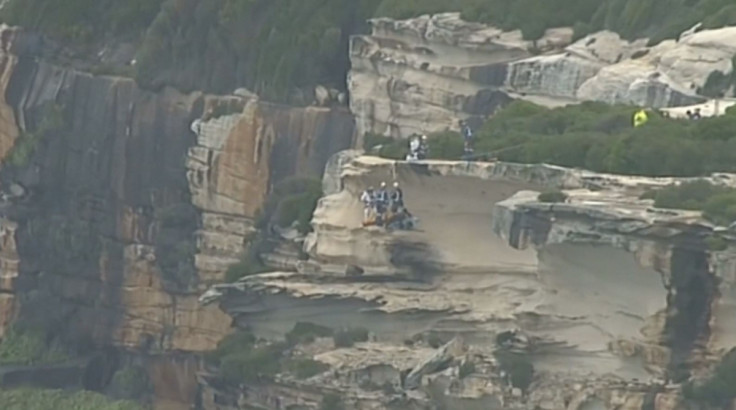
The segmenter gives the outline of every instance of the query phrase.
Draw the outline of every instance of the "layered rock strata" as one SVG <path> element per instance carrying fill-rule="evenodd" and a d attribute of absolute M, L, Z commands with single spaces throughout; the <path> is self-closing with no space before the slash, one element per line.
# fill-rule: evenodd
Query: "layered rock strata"
<path fill-rule="evenodd" d="M 458 13 L 444 13 L 405 20 L 376 19 L 371 21 L 372 34 L 355 36 L 350 41 L 351 70 L 348 77 L 351 109 L 355 114 L 359 133 L 373 133 L 398 137 L 458 128 L 457 119 L 479 122 L 512 98 L 522 98 L 545 105 L 554 106 L 589 100 L 647 106 L 657 108 L 695 104 L 705 100 L 697 94 L 712 72 L 731 73 L 732 59 L 736 52 L 736 31 L 734 27 L 685 33 L 677 40 L 666 40 L 655 46 L 647 46 L 647 39 L 627 42 L 611 31 L 594 33 L 576 41 L 572 41 L 572 30 L 563 28 L 550 30 L 537 42 L 523 41 L 520 31 L 506 32 L 485 25 L 461 20 Z"/>
<path fill-rule="evenodd" d="M 335 328 L 355 326 L 365 327 L 373 334 L 375 357 L 364 351 L 363 344 L 354 348 L 400 374 L 405 368 L 383 360 L 391 349 L 404 348 L 419 353 L 428 334 L 445 340 L 461 335 L 465 348 L 448 369 L 423 374 L 416 388 L 407 385 L 403 375 L 401 391 L 418 400 L 418 408 L 441 396 L 453 408 L 512 408 L 538 405 L 550 409 L 624 406 L 632 409 L 656 398 L 658 409 L 678 408 L 677 382 L 701 371 L 736 344 L 730 324 L 733 248 L 718 252 L 709 251 L 703 240 L 715 230 L 696 212 L 653 210 L 651 201 L 637 199 L 645 190 L 673 183 L 679 179 L 623 177 L 543 165 L 433 161 L 412 164 L 359 156 L 347 151 L 329 162 L 342 165 L 340 172 L 326 172 L 325 185 L 333 188 L 320 202 L 313 219 L 314 231 L 304 244 L 311 259 L 296 272 L 281 272 L 252 276 L 234 284 L 213 286 L 201 299 L 206 304 L 217 302 L 239 325 L 267 338 L 281 338 L 298 320 Z M 383 181 L 399 181 L 409 210 L 420 219 L 416 231 L 391 231 L 360 225 L 362 207 L 357 198 L 362 188 Z M 528 395 L 520 396 L 497 375 L 504 369 L 496 356 L 508 335 L 516 335 L 520 350 L 533 366 L 535 376 Z M 365 390 L 326 373 L 292 391 L 313 391 L 321 384 L 335 384 L 346 397 L 360 397 Z M 553 188 L 566 190 L 571 198 L 564 204 L 538 203 L 538 192 Z M 457 374 L 464 359 L 476 362 L 478 378 L 464 379 Z M 722 174 L 709 177 L 715 183 L 736 186 L 736 176 Z M 354 359 L 329 363 L 338 373 Z M 362 275 L 345 275 L 348 266 L 361 266 Z M 407 367 L 414 370 L 429 358 L 415 360 Z M 433 384 L 437 378 L 448 381 L 440 388 Z M 376 408 L 393 408 L 385 399 Z M 348 408 L 369 408 L 355 403 Z M 480 383 L 470 389 L 471 379 Z"/>

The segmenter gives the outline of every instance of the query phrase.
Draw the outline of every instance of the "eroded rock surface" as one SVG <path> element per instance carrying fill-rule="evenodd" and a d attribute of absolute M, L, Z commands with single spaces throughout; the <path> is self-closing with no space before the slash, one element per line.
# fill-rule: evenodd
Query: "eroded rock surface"
<path fill-rule="evenodd" d="M 278 272 L 247 277 L 232 285 L 216 285 L 201 298 L 204 304 L 218 303 L 239 325 L 267 338 L 280 338 L 299 320 L 335 328 L 361 326 L 371 331 L 377 361 L 390 357 L 392 349 L 425 350 L 428 334 L 446 341 L 459 334 L 467 347 L 465 354 L 425 372 L 421 364 L 445 362 L 443 353 L 412 359 L 409 371 L 400 366 L 380 374 L 401 374 L 403 396 L 419 407 L 440 401 L 450 408 L 543 408 L 547 409 L 638 408 L 654 400 L 657 409 L 679 408 L 678 384 L 686 374 L 696 374 L 736 344 L 729 320 L 733 305 L 733 249 L 711 253 L 702 241 L 714 228 L 696 212 L 654 210 L 651 201 L 637 199 L 645 190 L 679 181 L 671 178 L 623 177 L 543 165 L 433 161 L 411 164 L 343 153 L 341 172 L 326 172 L 325 186 L 339 187 L 321 199 L 313 219 L 314 230 L 304 245 L 312 259 L 297 272 Z M 383 181 L 400 181 L 408 208 L 420 219 L 418 230 L 402 232 L 360 227 L 362 206 L 357 199 L 362 188 Z M 506 348 L 529 361 L 535 374 L 528 387 L 511 386 L 502 374 L 509 371 L 498 354 Z M 346 397 L 365 397 L 367 390 L 328 372 L 293 389 L 313 392 L 318 386 L 331 385 Z M 566 203 L 550 204 L 536 201 L 541 189 L 565 189 L 570 198 Z M 327 350 L 322 355 L 334 371 L 357 360 Z M 393 408 L 388 400 L 362 405 L 356 398 L 348 408 Z M 715 183 L 736 186 L 736 175 L 719 174 L 708 178 Z M 345 266 L 361 266 L 364 275 L 346 276 Z M 371 365 L 391 368 L 393 359 Z"/>
<path fill-rule="evenodd" d="M 519 31 L 506 32 L 480 24 L 461 21 L 458 13 L 444 13 L 401 21 L 382 19 L 371 20 L 372 34 L 352 37 L 350 53 L 352 65 L 348 81 L 351 97 L 351 109 L 355 113 L 359 134 L 369 132 L 397 137 L 406 137 L 413 133 L 435 132 L 458 128 L 457 119 L 488 116 L 511 98 L 523 98 L 543 105 L 554 106 L 588 100 L 639 105 L 658 108 L 696 104 L 705 101 L 697 93 L 713 71 L 731 73 L 736 31 L 734 27 L 685 33 L 679 40 L 668 40 L 649 48 L 646 39 L 629 42 L 621 39 L 615 32 L 602 31 L 572 42 L 572 31 L 568 29 L 548 30 L 544 37 L 536 42 L 523 41 Z"/>
<path fill-rule="evenodd" d="M 200 352 L 212 349 L 230 329 L 231 319 L 218 308 L 199 305 L 198 296 L 209 284 L 222 279 L 226 267 L 242 252 L 244 239 L 251 231 L 255 213 L 273 184 L 293 174 L 320 176 L 330 154 L 350 146 L 353 136 L 353 118 L 345 108 L 297 108 L 267 104 L 252 96 L 210 96 L 199 93 L 184 94 L 169 88 L 154 92 L 141 89 L 130 79 L 92 75 L 52 65 L 34 56 L 34 42 L 29 34 L 3 26 L 0 59 L 2 95 L 0 102 L 0 157 L 3 161 L 0 236 L 0 261 L 2 268 L 2 291 L 0 297 L 0 330 L 15 321 L 44 329 L 85 350 L 110 348 L 159 357 L 149 368 L 154 387 L 176 408 L 188 408 L 193 401 L 196 362 L 180 366 L 170 352 Z M 173 369 L 179 369 L 183 377 L 169 377 Z"/>

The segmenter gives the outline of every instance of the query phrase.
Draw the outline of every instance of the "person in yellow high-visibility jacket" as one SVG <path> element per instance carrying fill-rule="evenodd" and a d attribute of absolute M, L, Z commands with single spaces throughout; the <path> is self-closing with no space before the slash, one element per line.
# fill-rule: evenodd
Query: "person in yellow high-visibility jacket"
<path fill-rule="evenodd" d="M 634 114 L 633 121 L 633 125 L 634 127 L 638 127 L 642 125 L 648 121 L 648 116 L 645 110 L 641 109 Z"/>

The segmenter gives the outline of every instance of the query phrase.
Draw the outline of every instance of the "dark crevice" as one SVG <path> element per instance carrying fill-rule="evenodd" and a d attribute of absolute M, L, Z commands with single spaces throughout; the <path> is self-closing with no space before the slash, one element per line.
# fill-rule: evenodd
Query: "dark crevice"
<path fill-rule="evenodd" d="M 716 291 L 716 279 L 710 272 L 706 251 L 687 248 L 677 247 L 672 250 L 670 265 L 671 270 L 670 288 L 668 298 L 669 313 L 665 329 L 668 345 L 671 349 L 672 354 L 668 368 L 668 378 L 674 382 L 679 382 L 687 379 L 690 375 L 690 366 L 689 359 L 701 340 L 707 340 L 710 332 L 709 323 L 711 312 L 711 303 Z"/>

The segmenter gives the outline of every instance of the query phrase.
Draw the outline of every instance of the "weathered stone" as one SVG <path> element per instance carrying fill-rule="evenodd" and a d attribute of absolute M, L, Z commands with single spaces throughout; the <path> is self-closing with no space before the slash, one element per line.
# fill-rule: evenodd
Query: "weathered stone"
<path fill-rule="evenodd" d="M 536 43 L 524 41 L 519 31 L 505 32 L 493 27 L 461 20 L 459 13 L 443 13 L 399 21 L 384 18 L 371 20 L 372 34 L 353 36 L 350 46 L 351 70 L 348 76 L 351 109 L 355 115 L 359 134 L 372 133 L 404 138 L 414 133 L 428 133 L 459 129 L 458 120 L 469 119 L 479 121 L 513 98 L 526 99 L 543 105 L 554 106 L 590 100 L 648 106 L 656 108 L 689 105 L 705 102 L 698 92 L 713 71 L 730 74 L 736 31 L 733 27 L 695 32 L 681 37 L 679 41 L 668 40 L 649 48 L 645 39 L 629 42 L 608 31 L 593 33 L 571 44 L 572 34 L 568 28 L 550 30 Z"/>

